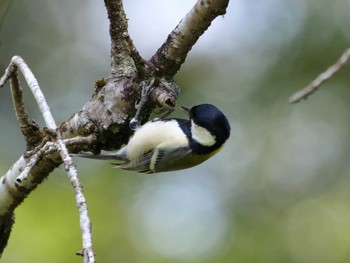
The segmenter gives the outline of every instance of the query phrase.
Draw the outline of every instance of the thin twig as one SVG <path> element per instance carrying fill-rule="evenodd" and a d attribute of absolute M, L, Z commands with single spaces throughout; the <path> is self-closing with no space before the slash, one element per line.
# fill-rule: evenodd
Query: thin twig
<path fill-rule="evenodd" d="M 57 126 L 52 115 L 49 107 L 43 94 L 35 77 L 25 62 L 22 58 L 18 56 L 14 56 L 11 61 L 14 65 L 16 65 L 23 75 L 38 105 L 40 111 L 43 116 L 46 125 L 49 130 L 54 131 L 57 129 Z"/>
<path fill-rule="evenodd" d="M 66 146 L 74 145 L 85 144 L 85 145 L 90 144 L 96 139 L 94 135 L 92 134 L 90 135 L 85 137 L 79 136 L 73 137 L 75 138 L 64 139 L 63 141 Z"/>
<path fill-rule="evenodd" d="M 23 181 L 28 179 L 29 174 L 31 170 L 38 162 L 43 156 L 43 155 L 53 151 L 54 150 L 58 151 L 57 150 L 57 147 L 54 142 L 48 141 L 43 147 L 32 156 L 26 166 L 21 173 L 16 179 L 16 180 L 18 183 L 22 183 Z"/>
<path fill-rule="evenodd" d="M 90 263 L 95 262 L 95 258 L 93 250 L 92 243 L 91 222 L 88 213 L 87 205 L 85 195 L 84 197 L 82 185 L 78 177 L 77 170 L 75 165 L 64 143 L 62 139 L 58 139 L 57 143 L 60 149 L 59 152 L 64 163 L 65 169 L 66 170 L 71 183 L 75 192 L 76 202 L 79 211 L 80 219 L 80 224 L 82 235 L 83 248 L 84 256 L 84 263 Z"/>
<path fill-rule="evenodd" d="M 345 67 L 350 57 L 350 48 L 348 48 L 342 55 L 338 60 L 336 63 L 331 66 L 325 71 L 322 73 L 307 86 L 303 89 L 295 93 L 289 98 L 289 102 L 291 103 L 295 103 L 299 102 L 303 99 L 307 99 L 310 95 L 317 91 L 322 84 L 329 79 L 336 73 Z"/>
<path fill-rule="evenodd" d="M 46 125 L 50 133 L 54 135 L 55 143 L 62 160 L 63 161 L 69 178 L 75 192 L 76 200 L 76 204 L 78 208 L 80 217 L 80 225 L 82 234 L 82 238 L 84 255 L 84 262 L 88 262 L 90 263 L 95 262 L 95 259 L 92 247 L 91 223 L 88 215 L 88 211 L 85 197 L 84 196 L 82 186 L 78 177 L 76 168 L 65 144 L 61 137 L 60 133 L 57 133 L 57 126 L 44 96 L 35 77 L 27 65 L 22 58 L 14 55 L 9 66 L 6 70 L 4 75 L 0 80 L 0 87 L 3 87 L 7 80 L 13 76 L 18 68 L 22 73 L 29 87 L 32 92 L 44 119 Z M 33 167 L 37 163 L 38 159 L 32 158 L 29 164 Z M 17 183 L 23 181 L 24 175 L 21 177 L 16 179 Z M 37 156 L 42 155 L 42 152 L 38 152 Z M 25 172 L 26 173 L 30 172 L 28 168 Z"/>
<path fill-rule="evenodd" d="M 27 158 L 31 158 L 30 159 L 26 166 L 16 180 L 19 183 L 23 182 L 23 181 L 28 179 L 29 173 L 31 170 L 38 162 L 44 155 L 50 154 L 54 152 L 58 152 L 59 146 L 56 142 L 46 141 L 45 145 L 40 145 L 32 151 L 24 156 Z M 64 145 L 68 146 L 73 145 L 84 144 L 88 144 L 92 142 L 94 140 L 95 136 L 91 135 L 90 136 L 84 137 L 79 136 L 72 138 L 63 140 Z"/>
<path fill-rule="evenodd" d="M 22 94 L 22 90 L 19 84 L 19 82 L 17 74 L 17 69 L 12 75 L 11 79 L 10 80 L 11 92 L 17 118 L 17 120 L 19 123 L 20 127 L 25 126 L 29 123 L 29 119 L 26 111 L 25 111 L 23 98 Z"/>
<path fill-rule="evenodd" d="M 22 89 L 20 86 L 19 80 L 17 74 L 17 70 L 18 69 L 14 68 L 15 72 L 11 75 L 10 82 L 12 98 L 17 119 L 20 128 L 23 135 L 24 135 L 27 147 L 27 150 L 29 150 L 36 146 L 42 139 L 42 135 L 39 127 L 33 120 L 29 119 L 28 115 L 25 109 L 24 104 L 22 93 Z"/>

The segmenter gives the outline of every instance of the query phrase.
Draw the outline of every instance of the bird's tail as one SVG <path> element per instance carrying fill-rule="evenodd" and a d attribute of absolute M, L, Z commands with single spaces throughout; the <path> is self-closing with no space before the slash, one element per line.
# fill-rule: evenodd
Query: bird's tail
<path fill-rule="evenodd" d="M 76 154 L 71 154 L 71 156 L 76 157 L 80 157 L 92 159 L 103 160 L 115 160 L 128 161 L 128 158 L 126 157 L 124 148 L 123 148 L 117 152 L 107 153 L 96 155 L 89 152 L 80 152 Z"/>

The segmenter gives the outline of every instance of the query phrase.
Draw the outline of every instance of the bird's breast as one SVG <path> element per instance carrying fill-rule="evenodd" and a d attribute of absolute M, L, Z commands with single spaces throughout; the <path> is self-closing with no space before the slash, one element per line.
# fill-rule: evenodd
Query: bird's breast
<path fill-rule="evenodd" d="M 133 136 L 129 141 L 127 147 L 127 155 L 130 160 L 134 159 L 143 154 L 152 151 L 157 148 L 161 145 L 168 145 L 173 148 L 180 147 L 188 145 L 188 139 L 179 126 L 177 121 L 171 120 L 166 122 L 162 121 L 148 122 L 138 129 Z"/>

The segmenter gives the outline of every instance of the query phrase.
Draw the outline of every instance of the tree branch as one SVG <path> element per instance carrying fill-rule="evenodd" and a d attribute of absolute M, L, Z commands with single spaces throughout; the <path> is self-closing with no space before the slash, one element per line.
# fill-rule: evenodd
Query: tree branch
<path fill-rule="evenodd" d="M 17 74 L 17 69 L 12 75 L 10 82 L 12 98 L 18 123 L 20 127 L 21 131 L 25 138 L 27 149 L 28 150 L 32 149 L 36 145 L 42 140 L 43 136 L 38 125 L 35 122 L 35 121 L 28 118 L 28 114 L 25 110 L 22 94 L 22 90 L 20 86 Z"/>
<path fill-rule="evenodd" d="M 207 30 L 211 23 L 217 16 L 225 15 L 229 0 L 199 0 L 190 11 L 180 22 L 176 27 L 169 35 L 167 39 L 156 53 L 150 60 L 157 72 L 157 74 L 171 78 L 176 74 L 185 60 L 188 53 L 197 41 L 200 36 Z"/>
<path fill-rule="evenodd" d="M 4 86 L 7 80 L 15 75 L 15 81 L 11 81 L 16 85 L 11 89 L 17 91 L 19 87 L 17 76 L 17 68 L 21 71 L 33 94 L 47 126 L 51 138 L 55 143 L 59 155 L 64 164 L 75 193 L 77 206 L 79 211 L 81 231 L 83 240 L 84 262 L 94 262 L 94 254 L 92 248 L 92 244 L 91 225 L 87 210 L 87 207 L 81 184 L 77 176 L 76 168 L 66 146 L 63 141 L 59 132 L 57 132 L 57 127 L 49 107 L 43 94 L 35 77 L 21 57 L 13 57 L 9 66 L 4 75 L 0 80 L 0 87 Z M 1 228 L 5 227 L 8 223 L 8 218 L 13 212 L 16 206 L 21 203 L 30 191 L 36 187 L 35 180 L 27 182 L 28 177 L 25 176 L 18 180 L 23 173 L 22 172 L 15 178 L 16 173 L 12 173 L 8 174 L 2 178 L 2 183 L 0 186 L 0 194 L 4 194 L 0 198 L 3 206 L 0 206 L 0 217 L 7 220 L 0 223 Z M 29 164 L 24 159 L 18 163 L 22 170 L 29 174 L 30 170 L 27 168 L 33 166 L 38 162 L 29 160 Z M 24 109 L 24 105 L 16 105 L 22 102 L 15 99 L 15 108 L 19 108 L 19 112 L 23 113 Z M 16 172 L 21 171 L 16 169 Z"/>
<path fill-rule="evenodd" d="M 295 93 L 289 98 L 289 102 L 291 103 L 295 103 L 299 102 L 303 99 L 306 99 L 311 95 L 318 90 L 321 85 L 332 77 L 339 71 L 345 67 L 350 57 L 350 48 L 348 48 L 342 55 L 338 60 L 336 63 L 331 66 L 325 71 L 322 73 L 307 86 L 303 89 Z"/>
<path fill-rule="evenodd" d="M 111 39 L 111 59 L 112 57 L 111 71 L 112 75 L 121 76 L 133 74 L 135 71 L 135 67 L 134 62 L 140 63 L 143 60 L 134 46 L 130 37 L 128 33 L 128 25 L 126 15 L 124 11 L 122 0 L 105 0 L 105 5 L 108 13 L 108 17 L 110 21 L 109 31 Z"/>

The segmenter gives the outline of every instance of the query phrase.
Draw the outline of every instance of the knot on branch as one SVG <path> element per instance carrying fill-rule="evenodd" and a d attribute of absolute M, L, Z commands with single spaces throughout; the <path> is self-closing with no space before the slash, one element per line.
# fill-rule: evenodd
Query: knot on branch
<path fill-rule="evenodd" d="M 165 110 L 169 110 L 174 108 L 176 105 L 176 101 L 178 96 L 180 92 L 180 89 L 173 79 L 170 80 L 166 79 L 161 79 L 158 86 L 151 94 L 151 102 L 153 102 L 157 108 L 158 107 L 159 107 Z"/>

